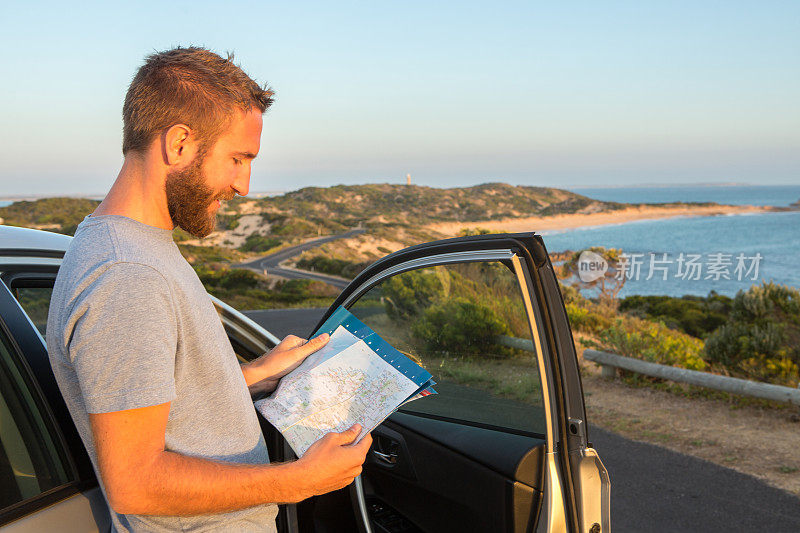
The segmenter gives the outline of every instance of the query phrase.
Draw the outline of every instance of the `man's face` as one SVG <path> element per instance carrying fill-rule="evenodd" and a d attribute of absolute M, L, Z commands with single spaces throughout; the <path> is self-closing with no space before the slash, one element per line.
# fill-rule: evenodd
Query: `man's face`
<path fill-rule="evenodd" d="M 215 229 L 216 213 L 223 201 L 230 200 L 237 194 L 244 196 L 248 193 L 252 159 L 259 153 L 262 125 L 262 115 L 257 109 L 247 113 L 238 113 L 227 131 L 221 134 L 208 149 L 201 149 L 189 165 L 181 169 L 168 172 L 165 184 L 168 210 L 173 223 L 194 236 L 205 237 Z"/>

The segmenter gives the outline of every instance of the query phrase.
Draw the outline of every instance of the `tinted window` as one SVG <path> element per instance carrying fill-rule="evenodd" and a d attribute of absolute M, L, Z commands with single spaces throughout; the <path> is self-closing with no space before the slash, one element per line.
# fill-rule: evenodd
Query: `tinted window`
<path fill-rule="evenodd" d="M 12 292 L 19 302 L 21 306 L 43 337 L 45 336 L 48 313 L 50 301 L 52 294 L 52 287 L 14 287 Z"/>
<path fill-rule="evenodd" d="M 409 271 L 387 278 L 372 288 L 351 307 L 350 311 L 395 347 L 417 361 L 433 375 L 438 395 L 410 402 L 401 411 L 439 416 L 537 434 L 545 433 L 540 380 L 536 357 L 532 351 L 519 347 L 531 344 L 530 327 L 517 280 L 513 271 L 501 262 L 473 262 L 446 265 Z"/>
<path fill-rule="evenodd" d="M 6 338 L 0 332 L 0 507 L 4 507 L 35 497 L 43 492 L 68 482 L 69 478 L 59 455 L 56 442 L 34 398 L 34 393 L 18 363 L 19 359 Z"/>

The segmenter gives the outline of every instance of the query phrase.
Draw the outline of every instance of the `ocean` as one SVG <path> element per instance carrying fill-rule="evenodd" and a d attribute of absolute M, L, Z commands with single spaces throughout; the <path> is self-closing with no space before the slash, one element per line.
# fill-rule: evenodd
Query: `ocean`
<path fill-rule="evenodd" d="M 620 248 L 630 256 L 629 265 L 639 264 L 637 269 L 632 267 L 620 296 L 639 294 L 680 296 L 687 294 L 705 296 L 712 290 L 730 297 L 765 279 L 800 288 L 800 211 L 786 212 L 676 218 L 628 222 L 623 224 L 554 231 L 542 233 L 548 251 L 581 250 L 593 246 Z M 706 187 L 679 187 L 570 189 L 578 193 L 601 200 L 637 203 L 664 203 L 678 201 L 708 201 L 739 205 L 767 205 L 786 206 L 800 199 L 800 186 L 710 186 Z"/>
<path fill-rule="evenodd" d="M 680 201 L 687 202 L 712 202 L 731 205 L 758 205 L 787 206 L 793 202 L 800 200 L 800 185 L 762 186 L 742 185 L 740 186 L 690 186 L 668 187 L 628 187 L 588 188 L 569 188 L 569 190 L 598 200 L 627 202 L 632 203 L 663 203 Z"/>

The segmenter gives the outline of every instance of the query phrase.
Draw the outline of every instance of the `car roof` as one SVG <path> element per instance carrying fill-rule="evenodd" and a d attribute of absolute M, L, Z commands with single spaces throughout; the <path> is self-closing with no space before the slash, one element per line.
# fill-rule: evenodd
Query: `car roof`
<path fill-rule="evenodd" d="M 72 240 L 70 236 L 47 231 L 10 226 L 0 225 L 0 255 L 2 252 L 13 251 L 19 253 L 31 252 L 32 255 L 42 252 L 57 252 L 64 253 Z"/>

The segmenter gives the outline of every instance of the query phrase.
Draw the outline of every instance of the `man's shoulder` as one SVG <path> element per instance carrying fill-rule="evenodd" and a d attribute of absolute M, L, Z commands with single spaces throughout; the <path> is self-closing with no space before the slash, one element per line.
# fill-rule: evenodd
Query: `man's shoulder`
<path fill-rule="evenodd" d="M 95 321 L 104 316 L 118 316 L 124 313 L 128 307 L 141 307 L 147 302 L 171 316 L 174 309 L 170 286 L 163 274 L 152 264 L 121 259 L 112 253 L 97 253 L 87 259 L 85 255 L 82 261 L 67 262 L 60 268 L 51 298 L 48 317 L 47 338 L 48 348 L 52 350 L 58 345 L 62 347 L 71 337 L 72 329 L 81 318 L 86 317 Z"/>
<path fill-rule="evenodd" d="M 169 231 L 148 226 L 127 217 L 112 215 L 88 218 L 81 223 L 66 255 L 75 255 L 85 261 L 94 258 L 119 262 L 127 262 L 148 265 L 163 270 L 165 262 L 173 262 L 180 255 L 176 248 Z"/>
<path fill-rule="evenodd" d="M 169 247 L 163 250 L 144 239 L 137 240 L 130 232 L 116 232 L 113 224 L 94 222 L 90 224 L 81 224 L 65 255 L 58 273 L 51 301 L 50 311 L 63 320 L 74 311 L 81 302 L 86 303 L 133 294 L 168 294 L 173 270 L 169 263 L 175 259 L 168 257 Z"/>

